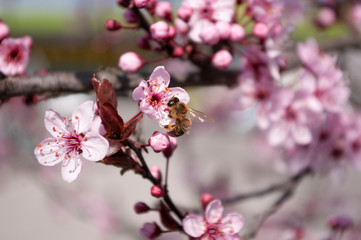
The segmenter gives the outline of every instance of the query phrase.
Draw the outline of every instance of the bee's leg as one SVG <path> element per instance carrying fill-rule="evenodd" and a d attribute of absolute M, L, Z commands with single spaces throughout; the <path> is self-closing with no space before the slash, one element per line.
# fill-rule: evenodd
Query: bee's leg
<path fill-rule="evenodd" d="M 164 125 L 163 127 L 167 130 L 172 130 L 173 129 L 175 125 Z"/>

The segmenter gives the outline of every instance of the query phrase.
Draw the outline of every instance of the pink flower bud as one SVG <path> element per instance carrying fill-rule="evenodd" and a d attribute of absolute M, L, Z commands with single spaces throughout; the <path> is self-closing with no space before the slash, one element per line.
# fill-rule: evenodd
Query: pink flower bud
<path fill-rule="evenodd" d="M 170 158 L 175 149 L 176 149 L 177 145 L 177 139 L 174 137 L 169 136 L 169 141 L 170 139 L 168 147 L 163 151 L 163 153 L 166 158 Z"/>
<path fill-rule="evenodd" d="M 158 166 L 154 165 L 152 166 L 151 166 L 149 170 L 153 177 L 160 183 L 162 179 L 162 175 L 161 171 Z"/>
<path fill-rule="evenodd" d="M 157 4 L 157 0 L 148 0 L 146 7 L 148 11 L 152 14 L 154 14 L 155 8 Z"/>
<path fill-rule="evenodd" d="M 165 40 L 169 37 L 168 36 L 169 27 L 167 23 L 163 21 L 158 21 L 150 26 L 150 30 L 151 32 L 152 38 L 159 41 Z"/>
<path fill-rule="evenodd" d="M 138 19 L 136 15 L 131 9 L 128 9 L 124 11 L 123 16 L 126 22 L 129 23 L 138 23 Z"/>
<path fill-rule="evenodd" d="M 130 0 L 117 0 L 118 5 L 126 8 L 129 7 L 130 3 Z"/>
<path fill-rule="evenodd" d="M 153 239 L 159 236 L 162 232 L 160 228 L 155 222 L 151 223 L 148 222 L 147 224 L 146 222 L 140 230 L 140 233 L 145 237 L 149 239 Z"/>
<path fill-rule="evenodd" d="M 153 133 L 153 135 L 149 138 L 148 142 L 149 144 L 155 152 L 159 152 L 163 151 L 167 148 L 170 143 L 170 140 L 168 135 L 157 131 Z"/>
<path fill-rule="evenodd" d="M 147 205 L 143 202 L 137 202 L 134 206 L 134 211 L 138 214 L 140 214 L 148 212 L 150 209 L 148 205 Z"/>
<path fill-rule="evenodd" d="M 173 50 L 172 56 L 173 55 L 175 57 L 180 58 L 182 57 L 184 53 L 184 49 L 182 47 L 178 46 L 176 46 Z"/>
<path fill-rule="evenodd" d="M 253 28 L 253 35 L 259 38 L 263 38 L 267 37 L 269 29 L 268 28 L 266 24 L 259 22 L 260 23 L 256 23 Z"/>
<path fill-rule="evenodd" d="M 319 27 L 324 28 L 328 27 L 335 23 L 336 19 L 336 14 L 334 10 L 328 7 L 324 7 L 320 9 L 316 17 L 316 23 Z"/>
<path fill-rule="evenodd" d="M 243 27 L 241 25 L 237 24 L 232 24 L 231 26 L 231 30 L 230 37 L 231 41 L 236 42 L 238 42 L 242 40 L 245 36 L 245 31 Z"/>
<path fill-rule="evenodd" d="M 151 189 L 151 195 L 154 197 L 159 198 L 163 196 L 164 194 L 164 192 L 162 187 L 157 185 L 153 185 Z"/>
<path fill-rule="evenodd" d="M 9 27 L 4 23 L 0 21 L 0 42 L 9 35 L 10 31 Z"/>
<path fill-rule="evenodd" d="M 339 230 L 343 231 L 349 228 L 353 225 L 353 222 L 351 218 L 347 215 L 340 215 L 333 217 L 328 220 L 328 224 L 332 229 Z"/>
<path fill-rule="evenodd" d="M 203 193 L 201 197 L 201 200 L 203 208 L 206 209 L 207 206 L 209 202 L 210 202 L 214 199 L 213 195 L 212 195 L 208 193 Z"/>
<path fill-rule="evenodd" d="M 229 51 L 223 49 L 215 53 L 212 57 L 212 64 L 217 68 L 227 68 L 231 63 L 233 59 L 232 55 L 229 52 Z"/>
<path fill-rule="evenodd" d="M 178 18 L 175 20 L 175 24 L 176 30 L 182 34 L 187 34 L 189 30 L 189 27 L 187 23 L 182 20 Z"/>
<path fill-rule="evenodd" d="M 187 23 L 190 18 L 193 12 L 193 9 L 191 7 L 185 6 L 183 6 L 179 8 L 177 12 L 177 16 L 181 19 Z"/>
<path fill-rule="evenodd" d="M 139 47 L 145 49 L 149 49 L 151 48 L 150 41 L 150 36 L 148 34 L 144 34 L 146 35 L 142 36 L 137 39 L 137 43 Z"/>
<path fill-rule="evenodd" d="M 121 27 L 120 23 L 117 21 L 113 19 L 108 19 L 105 23 L 105 28 L 110 31 L 115 31 L 120 29 Z"/>
<path fill-rule="evenodd" d="M 172 7 L 170 2 L 158 2 L 155 7 L 155 14 L 162 18 L 167 19 L 165 20 L 171 21 L 172 19 Z"/>
<path fill-rule="evenodd" d="M 213 45 L 218 43 L 220 39 L 220 35 L 215 25 L 210 23 L 211 24 L 203 24 L 201 31 L 199 36 L 204 43 L 208 45 Z"/>
<path fill-rule="evenodd" d="M 140 8 L 144 8 L 147 4 L 148 0 L 134 0 L 133 2 L 136 7 Z"/>
<path fill-rule="evenodd" d="M 215 25 L 218 31 L 219 31 L 220 37 L 220 38 L 224 40 L 224 39 L 228 39 L 231 33 L 231 25 L 227 22 L 221 21 L 219 21 L 215 23 Z"/>
<path fill-rule="evenodd" d="M 168 39 L 173 39 L 175 37 L 176 33 L 176 31 L 174 27 L 173 26 L 169 26 L 168 37 Z"/>
<path fill-rule="evenodd" d="M 143 66 L 144 62 L 139 55 L 134 52 L 126 52 L 128 53 L 124 53 L 119 59 L 119 61 L 118 66 L 123 70 L 130 73 L 138 71 L 142 66 Z"/>

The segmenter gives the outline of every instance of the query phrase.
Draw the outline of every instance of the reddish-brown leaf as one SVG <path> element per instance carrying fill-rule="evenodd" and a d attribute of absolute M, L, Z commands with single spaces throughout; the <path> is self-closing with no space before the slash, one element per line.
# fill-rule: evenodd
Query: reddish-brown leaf
<path fill-rule="evenodd" d="M 136 128 L 138 122 L 140 122 L 143 118 L 143 114 L 141 114 L 136 117 L 130 120 L 125 126 L 123 134 L 123 140 L 127 139 L 128 138 L 132 135 Z"/>
<path fill-rule="evenodd" d="M 93 76 L 92 81 L 93 87 L 96 93 L 98 92 L 99 86 L 101 82 L 96 77 L 94 73 Z"/>
<path fill-rule="evenodd" d="M 109 137 L 114 137 L 117 139 L 122 139 L 124 128 L 124 124 L 123 120 L 119 115 L 117 111 L 111 103 L 107 102 L 104 102 L 106 103 L 100 105 L 99 108 L 99 115 L 106 130 L 109 135 Z"/>
<path fill-rule="evenodd" d="M 114 108 L 117 108 L 117 98 L 113 87 L 111 83 L 106 79 L 104 79 L 100 84 L 98 89 L 97 92 L 97 97 L 99 101 L 99 104 L 103 104 L 106 102 L 108 102 L 112 104 Z"/>

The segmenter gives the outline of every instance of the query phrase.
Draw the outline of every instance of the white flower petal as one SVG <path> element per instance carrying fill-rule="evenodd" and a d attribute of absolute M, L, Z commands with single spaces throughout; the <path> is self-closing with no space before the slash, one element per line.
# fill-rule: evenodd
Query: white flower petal
<path fill-rule="evenodd" d="M 197 238 L 204 234 L 206 227 L 204 223 L 203 217 L 198 215 L 197 215 L 190 214 L 186 216 L 183 221 L 183 228 L 186 233 L 190 236 L 196 238 Z"/>
<path fill-rule="evenodd" d="M 228 235 L 233 235 L 239 232 L 242 228 L 244 224 L 244 219 L 237 213 L 229 213 L 231 214 L 227 214 L 222 220 L 221 225 L 219 229 L 219 231 L 223 232 Z"/>
<path fill-rule="evenodd" d="M 46 129 L 50 132 L 53 137 L 60 137 L 62 134 L 67 133 L 69 132 L 69 128 L 67 125 L 68 122 L 67 122 L 66 118 L 61 115 L 57 112 L 51 109 L 50 109 L 45 112 L 45 116 L 44 121 Z"/>
<path fill-rule="evenodd" d="M 271 145 L 276 146 L 284 142 L 285 141 L 288 134 L 288 128 L 286 124 L 279 123 L 276 125 L 272 126 L 272 127 L 268 135 L 268 140 Z"/>
<path fill-rule="evenodd" d="M 92 124 L 93 119 L 95 110 L 94 105 L 92 101 L 87 101 L 83 103 L 75 110 L 74 111 L 72 115 L 72 122 L 73 128 L 78 134 L 81 133 L 87 132 L 90 128 Z"/>
<path fill-rule="evenodd" d="M 309 144 L 312 140 L 312 135 L 310 130 L 308 127 L 300 125 L 295 125 L 294 127 L 293 125 L 291 132 L 294 139 L 296 143 L 301 144 Z"/>
<path fill-rule="evenodd" d="M 168 86 L 170 81 L 170 77 L 169 73 L 165 70 L 164 66 L 160 66 L 156 67 L 150 76 L 150 78 L 149 80 L 153 83 L 157 85 L 158 84 Z"/>
<path fill-rule="evenodd" d="M 214 200 L 208 204 L 206 208 L 205 215 L 205 217 L 208 223 L 212 224 L 217 222 L 218 221 L 222 218 L 223 211 L 223 207 L 221 201 L 219 200 Z"/>
<path fill-rule="evenodd" d="M 38 144 L 34 151 L 34 153 L 40 164 L 47 166 L 52 166 L 62 161 L 63 158 L 67 151 L 65 146 L 67 145 L 64 142 L 54 138 L 48 138 L 44 140 L 39 144 Z"/>
<path fill-rule="evenodd" d="M 84 137 L 81 143 L 82 155 L 82 157 L 88 160 L 93 161 L 98 161 L 103 159 L 108 151 L 109 146 L 109 142 L 103 137 L 96 133 L 92 132 L 88 132 Z"/>
<path fill-rule="evenodd" d="M 82 160 L 80 155 L 75 152 L 71 152 L 70 154 L 64 157 L 64 159 L 61 170 L 63 180 L 70 183 L 76 179 L 80 172 L 82 167 Z"/>
<path fill-rule="evenodd" d="M 190 98 L 188 94 L 183 88 L 179 87 L 173 87 L 175 88 L 170 88 L 171 92 L 170 91 L 170 95 L 172 95 L 172 97 L 176 97 L 178 98 L 180 102 L 182 102 L 186 104 L 189 102 Z"/>

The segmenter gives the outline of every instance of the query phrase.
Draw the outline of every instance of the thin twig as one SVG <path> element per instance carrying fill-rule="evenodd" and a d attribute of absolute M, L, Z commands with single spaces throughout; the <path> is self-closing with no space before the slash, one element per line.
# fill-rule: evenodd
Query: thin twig
<path fill-rule="evenodd" d="M 306 176 L 311 173 L 311 171 L 308 167 L 292 178 L 291 178 L 289 182 L 280 197 L 263 213 L 261 215 L 256 223 L 252 226 L 250 228 L 242 237 L 243 240 L 246 240 L 254 238 L 257 234 L 259 230 L 267 219 L 269 217 L 280 209 L 281 206 L 289 199 L 290 199 L 301 180 L 302 179 Z"/>

